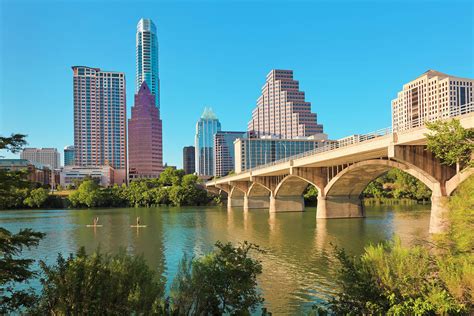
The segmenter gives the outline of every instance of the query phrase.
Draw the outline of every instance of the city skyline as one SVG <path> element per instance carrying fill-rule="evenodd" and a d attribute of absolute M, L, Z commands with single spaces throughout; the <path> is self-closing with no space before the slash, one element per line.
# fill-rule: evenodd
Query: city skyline
<path fill-rule="evenodd" d="M 206 3 L 198 10 L 192 5 L 179 12 L 180 6 L 171 4 L 145 5 L 138 9 L 120 4 L 103 19 L 114 22 L 115 31 L 110 34 L 100 29 L 93 14 L 89 25 L 75 26 L 68 23 L 61 14 L 67 6 L 62 4 L 37 6 L 29 2 L 9 3 L 3 2 L 2 7 L 0 101 L 0 133 L 5 134 L 16 132 L 28 134 L 29 147 L 50 147 L 61 148 L 73 142 L 72 103 L 70 65 L 85 64 L 103 69 L 124 72 L 128 78 L 127 99 L 129 114 L 135 87 L 130 81 L 134 77 L 134 34 L 137 21 L 144 15 L 154 20 L 163 53 L 160 63 L 160 70 L 163 81 L 164 161 L 181 167 L 182 147 L 193 143 L 194 125 L 204 105 L 209 104 L 214 108 L 225 130 L 241 130 L 245 128 L 260 91 L 262 77 L 272 69 L 278 68 L 294 70 L 303 90 L 331 139 L 369 131 L 388 126 L 391 122 L 391 100 L 396 98 L 401 85 L 431 69 L 461 77 L 473 78 L 472 45 L 459 39 L 472 37 L 472 10 L 466 10 L 466 2 L 438 3 L 425 8 L 422 2 L 413 5 L 425 11 L 406 12 L 394 4 L 353 7 L 349 3 L 333 22 L 321 15 L 332 12 L 336 8 L 328 4 L 298 4 L 308 9 L 297 18 L 290 15 L 297 10 L 280 3 L 270 10 L 274 13 L 288 11 L 289 19 L 278 26 L 279 36 L 294 34 L 294 30 L 285 30 L 293 23 L 298 33 L 295 40 L 305 40 L 305 45 L 295 50 L 275 41 L 276 35 L 262 40 L 265 49 L 252 46 L 268 28 L 263 21 L 250 24 L 255 34 L 248 34 L 245 28 L 235 31 L 230 26 L 236 20 L 228 15 L 213 17 L 218 13 L 227 12 L 229 6 L 242 13 L 239 25 L 243 25 L 264 9 L 265 5 L 233 4 L 228 6 Z M 61 39 L 63 45 L 50 58 L 45 52 L 51 38 L 58 39 L 56 27 L 62 23 L 69 27 L 69 36 Z M 436 28 L 436 37 L 430 34 L 436 24 L 436 16 L 447 19 L 455 17 L 460 29 L 455 32 Z M 424 22 L 425 26 L 416 36 L 406 39 L 403 31 L 416 29 L 417 21 L 427 14 L 434 18 Z M 42 10 L 48 10 L 55 17 L 38 27 L 38 19 Z M 28 71 L 48 74 L 44 84 L 26 76 Z M 343 36 L 346 27 L 367 30 L 363 35 Z M 404 18 L 404 25 L 390 26 L 390 19 L 384 20 L 388 10 L 393 18 Z M 86 39 L 96 47 L 93 54 L 75 43 Z M 75 3 L 74 7 L 78 16 L 89 15 L 88 6 Z M 215 37 L 224 32 L 238 38 L 239 46 L 230 46 L 230 39 Z M 190 27 L 204 12 L 209 21 Z M 31 17 L 22 25 L 16 25 L 13 20 L 26 16 Z M 56 87 L 53 96 L 46 94 L 45 85 Z M 23 40 L 26 31 L 33 33 L 28 44 Z M 377 116 L 377 120 L 367 119 L 367 113 Z M 24 58 L 30 61 L 23 66 L 18 62 Z M 98 13 L 108 7 L 100 3 Z M 358 21 L 344 18 L 358 15 Z M 108 41 L 100 42 L 105 35 L 110 36 Z M 274 49 L 271 55 L 265 54 L 270 47 Z M 213 30 L 218 23 L 222 26 L 220 30 Z M 43 125 L 49 118 L 54 124 Z M 35 51 L 35 58 L 31 58 L 30 51 Z M 340 32 L 339 36 L 333 38 L 334 32 Z M 111 41 L 116 49 L 110 50 Z M 311 15 L 322 19 L 310 19 Z M 317 32 L 321 26 L 325 32 Z M 330 31 L 332 25 L 336 30 Z"/>

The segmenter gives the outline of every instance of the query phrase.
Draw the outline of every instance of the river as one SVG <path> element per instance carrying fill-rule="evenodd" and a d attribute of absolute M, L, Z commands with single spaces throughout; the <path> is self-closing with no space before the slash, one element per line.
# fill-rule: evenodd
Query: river
<path fill-rule="evenodd" d="M 69 254 L 83 245 L 89 253 L 100 246 L 103 251 L 115 251 L 120 248 L 126 248 L 130 253 L 143 254 L 149 264 L 165 274 L 169 287 L 183 253 L 199 256 L 210 251 L 217 240 L 237 242 L 246 240 L 262 247 L 267 252 L 257 256 L 262 260 L 263 272 L 258 281 L 265 298 L 265 306 L 275 315 L 292 315 L 307 311 L 316 302 L 326 300 L 335 290 L 333 273 L 336 268 L 333 252 L 333 245 L 344 248 L 352 254 L 360 254 L 367 243 L 375 243 L 392 238 L 394 234 L 400 237 L 404 244 L 410 244 L 428 236 L 429 206 L 416 205 L 412 206 L 366 206 L 366 219 L 352 219 L 316 220 L 315 208 L 307 208 L 305 212 L 269 214 L 266 210 L 253 210 L 246 212 L 240 209 L 184 207 L 178 208 L 135 208 L 80 210 L 26 210 L 0 211 L 0 226 L 15 232 L 25 227 L 48 233 L 38 248 L 27 251 L 23 254 L 53 264 L 58 253 Z M 147 228 L 130 228 L 138 215 Z M 97 216 L 103 227 L 93 228 L 86 227 Z M 39 288 L 39 282 L 31 282 L 33 286 Z"/>

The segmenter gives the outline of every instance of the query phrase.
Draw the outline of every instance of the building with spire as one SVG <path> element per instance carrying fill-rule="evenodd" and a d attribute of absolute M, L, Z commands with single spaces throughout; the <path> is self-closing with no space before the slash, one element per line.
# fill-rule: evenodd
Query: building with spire
<path fill-rule="evenodd" d="M 421 125 L 426 121 L 432 121 L 462 114 L 465 114 L 468 109 L 468 105 L 473 103 L 473 79 L 463 78 L 453 76 L 433 70 L 428 70 L 416 79 L 403 85 L 403 90 L 399 92 L 396 99 L 392 100 L 392 126 L 394 131 L 400 131 Z"/>
<path fill-rule="evenodd" d="M 163 170 L 162 143 L 162 122 L 160 118 L 159 108 L 155 107 L 155 97 L 150 90 L 146 81 L 143 81 L 139 91 L 135 94 L 134 105 L 131 110 L 131 117 L 128 122 L 129 144 L 129 180 L 144 178 L 157 178 Z"/>
<path fill-rule="evenodd" d="M 160 86 L 159 73 L 158 42 L 155 25 L 151 19 L 147 19 L 141 18 L 137 25 L 136 40 L 136 93 L 140 90 L 143 81 L 147 82 L 147 84 L 153 95 L 155 95 L 155 103 L 158 108 L 160 108 Z"/>
<path fill-rule="evenodd" d="M 221 125 L 217 117 L 211 108 L 206 107 L 204 111 L 196 125 L 195 144 L 195 166 L 197 175 L 209 177 L 214 176 L 214 137 L 217 132 L 221 130 Z"/>
<path fill-rule="evenodd" d="M 317 114 L 311 112 L 311 103 L 305 101 L 305 93 L 299 90 L 299 82 L 293 79 L 293 70 L 273 70 L 266 76 L 266 81 L 262 89 L 262 93 L 257 102 L 257 106 L 252 113 L 252 118 L 248 124 L 248 133 L 257 137 L 267 136 L 285 139 L 292 139 L 313 136 L 313 135 L 323 133 L 323 126 L 317 123 Z"/>

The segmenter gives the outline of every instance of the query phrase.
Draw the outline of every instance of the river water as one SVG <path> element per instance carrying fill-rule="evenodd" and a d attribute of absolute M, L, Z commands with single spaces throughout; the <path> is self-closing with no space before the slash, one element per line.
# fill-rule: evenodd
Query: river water
<path fill-rule="evenodd" d="M 47 233 L 39 247 L 25 252 L 25 256 L 43 260 L 53 264 L 58 253 L 69 254 L 83 245 L 89 253 L 99 246 L 104 251 L 115 251 L 120 248 L 126 248 L 130 253 L 143 254 L 150 265 L 165 275 L 169 287 L 183 253 L 199 256 L 210 251 L 217 240 L 236 242 L 247 240 L 262 247 L 267 253 L 258 255 L 263 265 L 263 273 L 259 279 L 259 285 L 265 297 L 265 306 L 275 315 L 293 315 L 309 310 L 313 303 L 327 300 L 336 289 L 333 274 L 336 268 L 334 258 L 333 245 L 344 248 L 353 255 L 363 252 L 364 245 L 390 239 L 397 234 L 404 244 L 411 244 L 428 236 L 429 216 L 429 206 L 416 205 L 412 206 L 366 206 L 366 218 L 354 219 L 316 220 L 316 208 L 307 208 L 305 212 L 269 214 L 266 210 L 252 210 L 244 213 L 242 209 L 210 208 L 141 208 L 74 210 L 28 210 L 0 211 L 0 225 L 16 233 L 24 227 Z M 138 215 L 147 227 L 138 229 L 130 227 Z M 97 216 L 103 227 L 93 228 L 86 227 Z M 33 287 L 39 287 L 39 282 L 32 282 Z"/>

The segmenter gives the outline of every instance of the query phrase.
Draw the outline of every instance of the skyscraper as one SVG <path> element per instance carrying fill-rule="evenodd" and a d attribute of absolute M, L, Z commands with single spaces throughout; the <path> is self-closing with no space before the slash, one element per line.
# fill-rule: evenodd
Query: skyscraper
<path fill-rule="evenodd" d="M 127 154 L 126 115 L 126 95 L 125 74 L 120 72 L 103 71 L 98 68 L 83 66 L 73 66 L 74 104 L 74 132 L 75 164 L 79 166 L 96 166 L 109 165 L 115 169 L 114 178 L 116 183 L 126 183 Z"/>
<path fill-rule="evenodd" d="M 252 113 L 252 118 L 248 125 L 248 131 L 258 137 L 267 136 L 275 136 L 280 138 L 289 139 L 312 136 L 316 134 L 323 133 L 323 126 L 317 123 L 317 115 L 311 112 L 311 103 L 305 101 L 305 93 L 299 90 L 299 82 L 293 79 L 293 71 L 289 70 L 273 70 L 266 76 L 266 82 L 262 89 L 262 94 L 257 101 L 257 106 Z"/>
<path fill-rule="evenodd" d="M 140 90 L 141 85 L 143 81 L 146 81 L 149 88 L 154 96 L 155 94 L 155 102 L 158 108 L 160 107 L 160 90 L 159 70 L 158 47 L 158 42 L 156 32 L 156 27 L 151 19 L 145 19 L 141 18 L 137 25 L 136 42 L 136 93 Z"/>
<path fill-rule="evenodd" d="M 70 166 L 75 164 L 74 159 L 75 153 L 75 149 L 73 145 L 69 145 L 71 146 L 66 146 L 64 149 L 64 166 Z"/>
<path fill-rule="evenodd" d="M 24 148 L 20 155 L 20 158 L 28 160 L 31 162 L 38 163 L 45 165 L 49 165 L 50 169 L 56 169 L 60 168 L 60 154 L 56 148 Z"/>
<path fill-rule="evenodd" d="M 185 174 L 193 174 L 195 171 L 195 147 L 193 146 L 187 146 L 183 148 L 183 167 Z"/>
<path fill-rule="evenodd" d="M 244 132 L 218 131 L 214 137 L 214 176 L 221 177 L 227 175 L 230 171 L 235 171 L 234 160 L 235 156 L 234 151 L 234 141 L 239 138 L 244 138 L 247 133 Z"/>
<path fill-rule="evenodd" d="M 155 105 L 155 97 L 151 92 L 145 80 L 136 95 L 134 105 L 131 110 L 131 117 L 128 124 L 129 140 L 129 175 L 130 179 L 145 178 L 157 178 L 163 170 L 162 147 L 162 122 L 160 118 L 159 110 Z"/>
<path fill-rule="evenodd" d="M 416 79 L 405 84 L 402 91 L 398 93 L 397 99 L 392 100 L 392 126 L 394 131 L 398 131 L 418 126 L 422 124 L 426 121 L 431 121 L 441 119 L 466 113 L 468 104 L 474 102 L 473 93 L 473 88 L 474 80 L 465 78 L 456 77 L 433 70 L 428 70 Z"/>
<path fill-rule="evenodd" d="M 205 109 L 200 119 L 196 124 L 195 145 L 195 154 L 196 160 L 195 165 L 197 174 L 203 176 L 214 176 L 214 135 L 221 130 L 221 125 L 218 119 L 210 107 Z"/>

